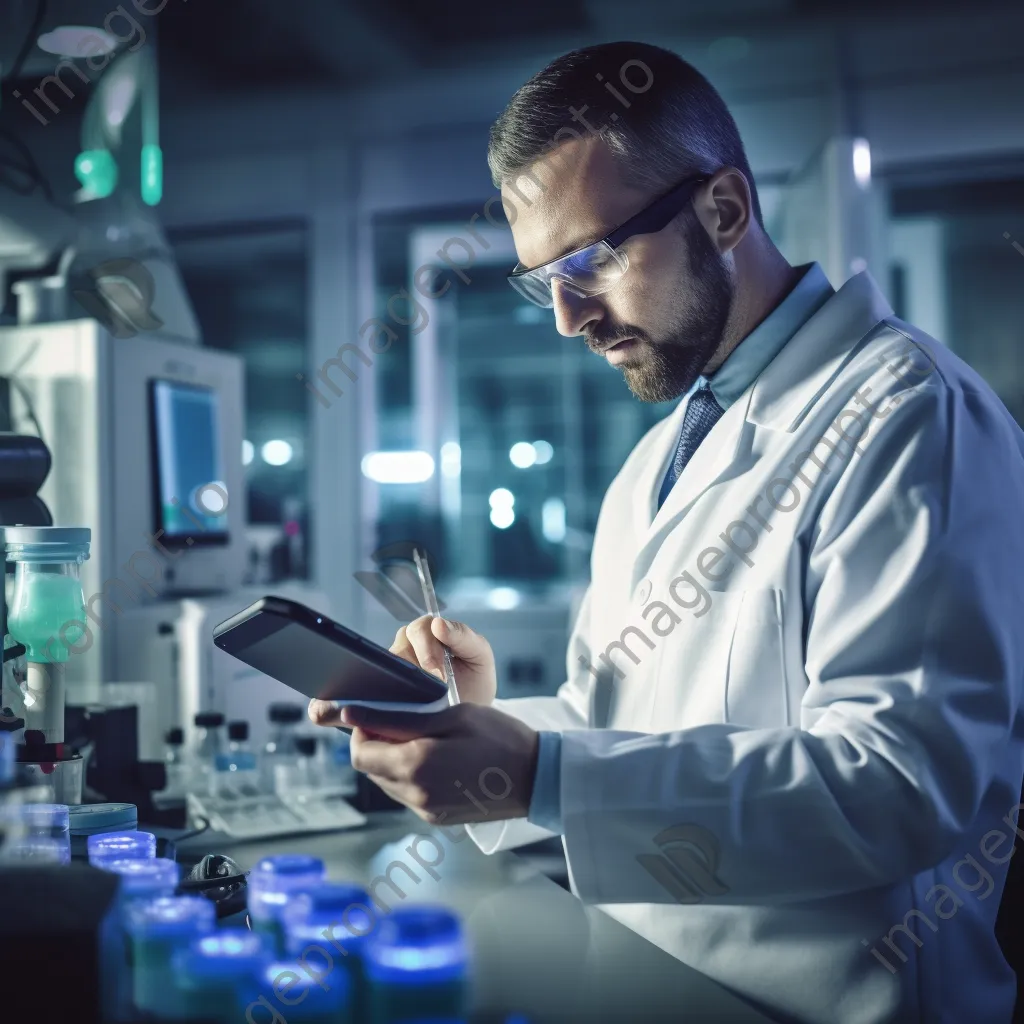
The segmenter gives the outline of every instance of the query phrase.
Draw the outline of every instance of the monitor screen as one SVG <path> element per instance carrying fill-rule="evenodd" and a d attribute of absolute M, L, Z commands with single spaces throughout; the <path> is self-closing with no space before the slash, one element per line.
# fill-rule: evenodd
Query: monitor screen
<path fill-rule="evenodd" d="M 197 543 L 226 543 L 228 538 L 227 506 L 228 498 L 222 463 L 218 395 L 214 389 L 164 380 L 149 382 L 153 436 L 156 529 L 163 532 L 163 540 L 191 545 Z"/>

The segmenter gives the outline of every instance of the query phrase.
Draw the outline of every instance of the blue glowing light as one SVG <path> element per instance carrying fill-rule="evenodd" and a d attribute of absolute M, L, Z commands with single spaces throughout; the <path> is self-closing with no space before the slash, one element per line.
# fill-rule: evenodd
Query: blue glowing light
<path fill-rule="evenodd" d="M 151 833 L 136 831 L 126 831 L 118 833 L 100 833 L 87 837 L 88 858 L 91 864 L 95 865 L 104 860 L 125 859 L 139 859 L 156 858 L 156 837 Z"/>

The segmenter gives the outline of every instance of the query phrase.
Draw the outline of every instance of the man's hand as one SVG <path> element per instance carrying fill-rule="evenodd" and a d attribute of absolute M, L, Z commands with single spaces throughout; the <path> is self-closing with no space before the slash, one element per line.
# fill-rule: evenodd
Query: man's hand
<path fill-rule="evenodd" d="M 398 630 L 390 651 L 444 680 L 442 643 L 451 650 L 454 673 L 461 703 L 491 704 L 496 694 L 496 673 L 494 656 L 488 641 L 465 624 L 424 614 Z"/>
<path fill-rule="evenodd" d="M 496 674 L 494 656 L 488 641 L 465 624 L 424 614 L 398 630 L 390 651 L 444 681 L 442 643 L 450 648 L 460 702 L 474 704 L 491 704 L 496 694 Z M 308 708 L 308 716 L 316 725 L 331 726 L 343 725 L 339 710 L 331 702 L 312 699 Z"/>
<path fill-rule="evenodd" d="M 431 825 L 494 821 L 527 816 L 532 793 L 538 748 L 538 733 L 516 719 L 493 708 L 470 704 L 461 704 L 434 714 L 394 713 L 354 707 L 343 709 L 341 723 L 353 727 L 351 747 L 352 763 L 394 799 L 408 807 Z"/>

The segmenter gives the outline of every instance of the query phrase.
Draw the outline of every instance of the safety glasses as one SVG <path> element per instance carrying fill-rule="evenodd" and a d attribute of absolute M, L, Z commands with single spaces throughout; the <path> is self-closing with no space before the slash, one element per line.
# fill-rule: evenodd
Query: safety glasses
<path fill-rule="evenodd" d="M 531 302 L 542 307 L 553 307 L 552 281 L 558 279 L 583 298 L 605 292 L 619 281 L 629 267 L 628 255 L 619 248 L 633 236 L 661 231 L 679 212 L 691 198 L 697 186 L 708 179 L 703 177 L 686 179 L 603 238 L 535 268 L 527 269 L 517 265 L 507 278 L 513 288 Z"/>

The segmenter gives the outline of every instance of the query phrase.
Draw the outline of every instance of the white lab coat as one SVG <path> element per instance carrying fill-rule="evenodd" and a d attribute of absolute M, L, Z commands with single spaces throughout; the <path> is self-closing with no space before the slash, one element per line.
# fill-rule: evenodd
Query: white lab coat
<path fill-rule="evenodd" d="M 896 318 L 868 273 L 843 284 L 715 424 L 660 510 L 655 509 L 659 485 L 678 436 L 685 403 L 647 433 L 631 454 L 605 496 L 593 545 L 591 580 L 570 641 L 567 679 L 555 697 L 497 701 L 497 706 L 537 728 L 562 731 L 561 790 L 565 850 L 574 892 L 779 1020 L 834 1024 L 910 1021 L 993 1024 L 1009 1021 L 1015 982 L 992 933 L 1014 833 L 1024 762 L 1020 708 L 1024 657 L 1024 435 L 985 382 L 942 344 Z M 513 847 L 548 834 L 521 818 L 472 826 L 469 832 L 486 853 Z M 579 658 L 601 669 L 603 652 L 618 669 L 606 718 L 594 712 L 608 692 Z M 681 824 L 690 828 L 660 850 L 654 837 Z M 624 639 L 633 655 L 607 645 Z"/>

